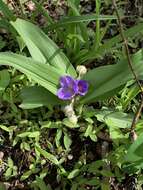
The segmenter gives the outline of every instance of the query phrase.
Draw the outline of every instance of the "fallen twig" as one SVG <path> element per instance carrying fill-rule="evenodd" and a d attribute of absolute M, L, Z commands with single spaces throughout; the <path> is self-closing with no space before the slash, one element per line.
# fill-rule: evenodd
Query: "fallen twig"
<path fill-rule="evenodd" d="M 131 71 L 134 76 L 134 78 L 140 89 L 141 93 L 141 102 L 139 106 L 139 108 L 138 108 L 133 120 L 131 125 L 131 129 L 130 134 L 131 140 L 135 141 L 137 139 L 133 137 L 137 136 L 135 132 L 134 129 L 135 131 L 135 127 L 138 120 L 140 116 L 143 106 L 143 89 L 141 84 L 133 68 L 132 63 L 131 57 L 129 52 L 128 43 L 128 42 L 124 34 L 124 32 L 122 22 L 117 8 L 116 1 L 117 0 L 112 0 L 113 6 L 115 10 L 118 20 L 120 32 L 121 37 L 124 43 L 125 50 L 128 62 L 129 67 Z"/>

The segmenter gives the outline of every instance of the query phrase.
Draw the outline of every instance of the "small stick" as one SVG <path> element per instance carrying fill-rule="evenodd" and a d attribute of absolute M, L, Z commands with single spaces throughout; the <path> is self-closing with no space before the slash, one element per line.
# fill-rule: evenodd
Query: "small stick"
<path fill-rule="evenodd" d="M 141 94 L 141 101 L 139 106 L 137 110 L 133 119 L 133 121 L 131 127 L 131 131 L 130 135 L 132 140 L 134 140 L 134 131 L 136 124 L 138 121 L 141 114 L 141 113 L 143 106 L 143 97 Z"/>
<path fill-rule="evenodd" d="M 134 76 L 135 80 L 139 87 L 141 92 L 141 102 L 132 122 L 130 136 L 132 136 L 132 134 L 135 134 L 134 130 L 137 122 L 141 113 L 143 106 L 143 89 L 141 84 L 134 70 L 132 65 L 132 61 L 130 55 L 128 46 L 128 42 L 124 34 L 124 32 L 121 19 L 119 14 L 118 11 L 116 3 L 116 0 L 112 0 L 113 5 L 118 19 L 120 32 L 121 37 L 124 43 L 124 44 L 126 55 L 128 62 L 129 67 L 131 71 Z M 135 140 L 134 138 L 133 140 Z"/>

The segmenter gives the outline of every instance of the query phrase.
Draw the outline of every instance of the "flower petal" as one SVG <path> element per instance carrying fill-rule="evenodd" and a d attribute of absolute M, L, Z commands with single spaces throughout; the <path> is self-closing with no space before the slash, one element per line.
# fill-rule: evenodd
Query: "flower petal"
<path fill-rule="evenodd" d="M 77 93 L 82 96 L 83 96 L 87 93 L 89 85 L 87 81 L 83 80 L 77 80 L 78 92 Z"/>
<path fill-rule="evenodd" d="M 64 100 L 69 100 L 73 98 L 75 94 L 75 91 L 72 89 L 67 88 L 69 87 L 65 88 L 67 87 L 63 88 L 60 88 L 57 93 L 58 98 Z"/>
<path fill-rule="evenodd" d="M 60 77 L 60 83 L 61 87 L 65 87 L 70 86 L 75 83 L 75 81 L 72 77 L 68 76 L 64 76 Z"/>

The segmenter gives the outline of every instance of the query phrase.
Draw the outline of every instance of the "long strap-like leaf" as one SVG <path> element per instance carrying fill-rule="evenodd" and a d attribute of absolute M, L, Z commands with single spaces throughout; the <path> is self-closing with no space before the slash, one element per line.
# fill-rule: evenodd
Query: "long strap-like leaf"
<path fill-rule="evenodd" d="M 126 59 L 122 59 L 118 64 L 105 66 L 99 67 L 92 70 L 87 73 L 84 78 L 89 82 L 91 89 L 87 95 L 81 100 L 83 103 L 87 103 L 96 101 L 97 100 L 106 99 L 111 96 L 115 95 L 123 85 L 130 80 L 134 79 L 134 77 L 128 66 L 127 61 Z M 139 79 L 143 79 L 143 51 L 138 51 L 132 58 L 133 64 L 133 68 L 136 74 Z"/>
<path fill-rule="evenodd" d="M 17 19 L 15 22 L 11 22 L 14 27 L 22 38 L 27 46 L 33 59 L 39 62 L 44 63 L 48 63 L 54 67 L 58 68 L 62 72 L 64 72 L 70 75 L 75 76 L 76 76 L 76 73 L 73 67 L 66 56 L 65 55 L 62 51 L 59 51 L 59 49 L 55 43 L 39 28 L 35 25 L 27 21 L 21 19 Z"/>
<path fill-rule="evenodd" d="M 8 65 L 13 67 L 16 69 L 17 69 L 25 74 L 36 82 L 47 89 L 54 94 L 58 93 L 57 92 L 57 87 L 59 82 L 59 78 L 60 76 L 66 74 L 64 73 L 63 73 L 57 69 L 51 66 L 47 65 L 43 63 L 43 64 L 33 60 L 32 58 L 28 58 L 24 56 L 16 54 L 10 53 L 0 53 L 0 65 Z"/>

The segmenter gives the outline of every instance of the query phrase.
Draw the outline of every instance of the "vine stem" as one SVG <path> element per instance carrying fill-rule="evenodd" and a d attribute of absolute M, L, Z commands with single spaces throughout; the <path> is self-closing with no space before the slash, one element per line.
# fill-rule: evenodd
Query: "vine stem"
<path fill-rule="evenodd" d="M 135 132 L 134 132 L 136 124 L 140 116 L 143 106 L 143 89 L 141 84 L 134 70 L 132 65 L 132 61 L 129 51 L 128 42 L 124 34 L 124 31 L 122 23 L 118 10 L 116 2 L 116 0 L 112 0 L 112 3 L 117 16 L 118 21 L 119 25 L 120 34 L 124 44 L 125 50 L 126 55 L 129 67 L 131 71 L 138 86 L 140 90 L 141 94 L 141 102 L 136 112 L 131 125 L 131 130 L 130 135 L 133 141 L 135 140 L 132 134 L 135 134 Z"/>

